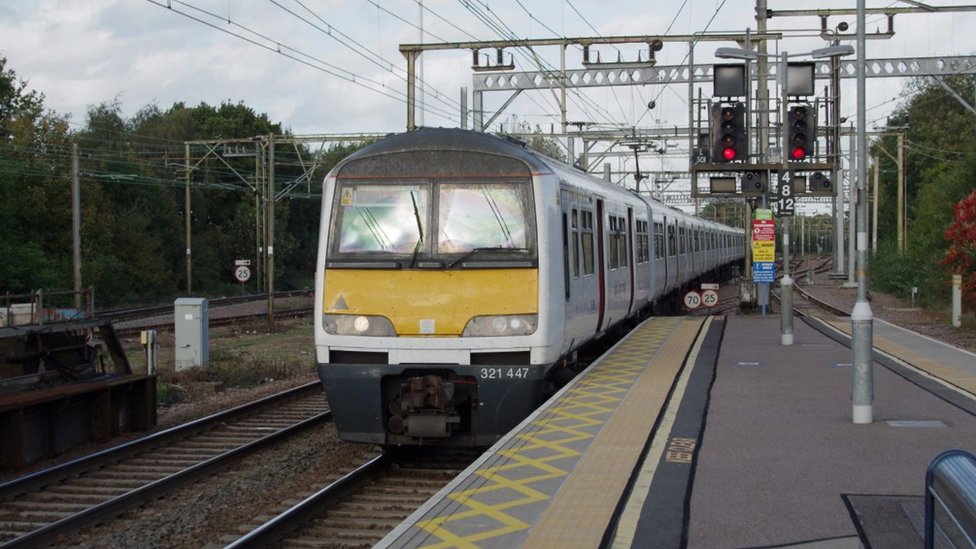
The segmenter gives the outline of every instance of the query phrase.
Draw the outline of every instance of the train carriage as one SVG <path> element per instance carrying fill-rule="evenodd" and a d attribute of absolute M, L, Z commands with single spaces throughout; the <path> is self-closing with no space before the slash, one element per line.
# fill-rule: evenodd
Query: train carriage
<path fill-rule="evenodd" d="M 324 188 L 316 285 L 316 360 L 341 438 L 380 444 L 489 445 L 521 421 L 557 386 L 570 378 L 573 352 L 612 328 L 649 311 L 650 304 L 704 273 L 709 264 L 702 245 L 704 233 L 735 230 L 710 225 L 531 151 L 519 142 L 457 129 L 425 129 L 389 137 L 352 154 L 327 175 Z M 692 245 L 692 229 L 699 245 Z M 680 251 L 672 242 L 681 239 Z"/>

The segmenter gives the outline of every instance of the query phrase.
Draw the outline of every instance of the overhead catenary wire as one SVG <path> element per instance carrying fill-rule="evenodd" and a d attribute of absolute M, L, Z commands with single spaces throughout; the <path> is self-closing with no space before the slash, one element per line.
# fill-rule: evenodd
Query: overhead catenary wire
<path fill-rule="evenodd" d="M 506 40 L 519 40 L 518 36 L 512 30 L 484 1 L 479 2 L 484 8 L 484 12 L 470 0 L 458 0 L 463 6 L 491 30 Z M 529 53 L 524 52 L 521 48 L 515 48 L 519 54 L 538 67 L 541 72 L 556 75 L 558 70 L 544 62 L 531 47 L 526 47 Z M 570 99 L 589 117 L 594 120 L 599 119 L 585 103 L 588 102 L 593 103 L 591 98 L 570 87 Z M 613 123 L 612 117 L 607 112 L 604 116 L 606 121 Z M 555 89 L 547 79 L 549 89 L 555 96 Z M 559 98 L 553 97 L 557 111 L 559 108 Z M 596 109 L 602 108 L 594 103 Z"/>
<path fill-rule="evenodd" d="M 179 0 L 168 0 L 165 4 L 159 0 L 145 0 L 151 3 L 224 33 L 269 51 L 276 53 L 312 68 L 397 101 L 407 103 L 406 93 L 388 87 L 383 83 L 336 66 L 316 57 L 289 46 L 280 41 L 275 40 L 233 21 L 228 21 L 216 14 Z M 274 44 L 274 47 L 244 35 L 234 32 L 188 13 L 173 8 L 171 4 L 178 4 L 234 26 L 262 39 Z M 427 106 L 432 112 L 453 121 L 458 121 L 457 116 L 452 112 L 448 112 Z"/>
<path fill-rule="evenodd" d="M 342 31 L 327 21 L 308 7 L 300 0 L 293 0 L 300 6 L 328 28 L 324 29 L 286 7 L 276 0 L 268 0 L 274 5 L 338 42 L 353 52 L 380 68 L 390 73 L 405 83 L 407 82 L 406 70 L 399 67 Z M 418 77 L 417 79 L 420 86 L 438 101 L 460 112 L 460 105 L 458 101 L 449 100 L 450 95 L 442 93 L 428 84 L 422 79 Z"/>

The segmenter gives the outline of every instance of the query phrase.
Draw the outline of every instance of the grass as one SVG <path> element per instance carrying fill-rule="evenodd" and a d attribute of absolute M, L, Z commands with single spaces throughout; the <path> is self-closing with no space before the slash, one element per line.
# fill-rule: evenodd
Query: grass
<path fill-rule="evenodd" d="M 164 406 L 185 400 L 189 394 L 203 390 L 210 392 L 242 387 L 253 387 L 270 381 L 308 376 L 315 371 L 314 358 L 314 344 L 311 319 L 306 318 L 279 322 L 274 332 L 269 332 L 265 324 L 257 323 L 211 329 L 209 333 L 209 361 L 206 366 L 175 370 L 175 343 L 172 333 L 159 333 L 157 403 Z M 146 361 L 144 351 L 139 343 L 139 337 L 124 342 L 134 372 L 146 372 Z"/>

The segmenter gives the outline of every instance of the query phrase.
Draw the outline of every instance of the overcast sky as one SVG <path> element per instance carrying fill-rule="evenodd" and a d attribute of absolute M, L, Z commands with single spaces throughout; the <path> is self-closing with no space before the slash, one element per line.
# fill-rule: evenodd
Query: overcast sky
<path fill-rule="evenodd" d="M 188 105 L 242 102 L 297 134 L 396 131 L 405 129 L 405 61 L 397 45 L 420 42 L 420 2 L 409 0 L 26 0 L 0 3 L 0 55 L 7 57 L 7 67 L 46 96 L 46 105 L 81 126 L 89 105 L 117 101 L 127 117 L 150 103 L 165 109 L 180 100 Z M 489 18 L 519 38 L 678 34 L 756 29 L 753 2 L 746 0 L 665 0 L 638 2 L 611 0 L 423 0 L 424 42 L 496 40 L 502 36 L 478 18 Z M 586 120 L 609 126 L 670 126 L 687 124 L 687 85 L 606 88 L 587 92 L 587 99 L 576 99 L 569 104 L 569 120 Z M 973 53 L 976 47 L 976 14 L 897 15 L 894 39 L 868 41 L 868 57 L 926 56 Z M 424 124 L 430 126 L 459 126 L 459 89 L 471 85 L 471 52 L 429 52 L 424 63 L 424 80 L 437 96 L 428 96 Z M 505 121 L 518 120 L 545 127 L 560 120 L 551 92 L 525 92 L 506 110 Z M 797 53 L 827 45 L 817 35 L 819 18 L 772 18 L 769 30 L 792 30 L 779 48 Z M 896 79 L 872 80 L 868 101 L 869 121 L 879 120 L 895 106 L 904 82 Z M 767 0 L 771 10 L 856 6 L 854 1 Z M 688 46 L 670 43 L 658 55 L 659 65 L 683 64 Z M 735 44 L 710 43 L 695 49 L 696 63 L 711 63 L 715 47 Z M 559 67 L 557 48 L 540 48 L 536 51 L 548 66 Z M 495 93 L 486 97 L 486 110 L 498 109 L 509 94 Z M 581 51 L 571 48 L 567 54 L 568 69 L 580 68 Z M 887 28 L 884 17 L 870 16 L 868 32 Z M 515 54 L 518 70 L 534 70 L 530 58 Z M 854 80 L 845 81 L 849 110 L 854 108 Z M 868 7 L 909 6 L 899 1 L 868 1 Z M 968 5 L 966 1 L 930 0 L 931 6 Z M 830 18 L 830 26 L 846 20 L 854 31 L 854 16 Z M 636 50 L 620 47 L 625 60 L 636 56 Z M 654 98 L 658 108 L 647 114 L 645 105 Z M 606 48 L 600 53 L 616 57 L 616 49 Z"/>

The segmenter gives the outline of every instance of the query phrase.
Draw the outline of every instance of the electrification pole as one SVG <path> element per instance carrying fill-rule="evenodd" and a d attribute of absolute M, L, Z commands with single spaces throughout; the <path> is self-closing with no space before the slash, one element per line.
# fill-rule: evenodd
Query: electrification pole
<path fill-rule="evenodd" d="M 790 274 L 790 227 L 792 218 L 783 216 L 782 220 L 783 234 L 783 275 L 780 282 L 781 324 L 781 344 L 785 346 L 794 344 L 793 309 L 793 280 Z M 787 122 L 789 114 L 788 109 L 789 90 L 788 83 L 788 53 L 784 50 L 781 54 L 780 74 L 781 78 L 781 94 L 782 98 L 781 113 L 783 124 Z M 784 126 L 782 140 L 782 151 L 781 160 L 783 177 L 779 179 L 778 185 L 792 185 L 789 168 L 790 132 Z"/>
<path fill-rule="evenodd" d="M 80 198 L 80 179 L 79 166 L 78 143 L 72 143 L 72 217 L 73 251 L 74 289 L 74 302 L 76 311 L 81 311 L 81 306 L 82 278 L 81 273 L 81 221 Z"/>
<path fill-rule="evenodd" d="M 857 75 L 857 175 L 858 200 L 856 204 L 858 211 L 856 222 L 857 228 L 857 299 L 851 315 L 852 329 L 852 362 L 853 368 L 852 391 L 852 419 L 854 424 L 869 424 L 873 422 L 873 314 L 867 298 L 868 278 L 867 204 L 865 186 L 867 176 L 866 101 L 865 74 L 865 0 L 857 0 L 857 47 L 858 61 L 856 69 Z"/>

